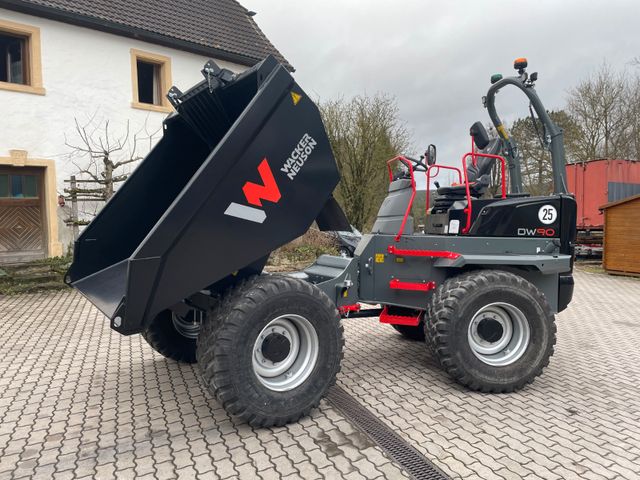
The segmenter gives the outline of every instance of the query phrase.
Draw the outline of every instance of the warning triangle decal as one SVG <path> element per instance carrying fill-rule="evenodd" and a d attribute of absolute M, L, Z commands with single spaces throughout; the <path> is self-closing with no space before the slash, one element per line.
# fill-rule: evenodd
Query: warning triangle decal
<path fill-rule="evenodd" d="M 302 97 L 302 95 L 291 91 L 291 95 L 294 105 L 297 105 L 301 99 Z"/>

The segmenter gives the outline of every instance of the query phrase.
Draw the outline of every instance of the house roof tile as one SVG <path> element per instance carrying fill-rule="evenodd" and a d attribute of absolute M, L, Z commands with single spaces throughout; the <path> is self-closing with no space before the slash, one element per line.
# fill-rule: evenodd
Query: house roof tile
<path fill-rule="evenodd" d="M 267 38 L 244 7 L 234 0 L 0 0 L 0 7 L 13 9 L 129 36 L 186 50 L 190 50 L 247 65 L 251 65 L 271 54 L 290 68 L 292 67 Z"/>

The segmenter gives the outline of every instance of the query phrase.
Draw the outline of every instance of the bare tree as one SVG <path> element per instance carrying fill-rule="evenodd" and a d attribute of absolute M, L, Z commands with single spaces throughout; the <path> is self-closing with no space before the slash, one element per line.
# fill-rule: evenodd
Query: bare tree
<path fill-rule="evenodd" d="M 544 139 L 545 132 L 542 123 L 537 119 L 526 117 L 515 120 L 510 129 L 511 134 L 518 146 L 522 172 L 523 183 L 526 191 L 534 195 L 544 195 L 550 193 L 553 188 L 553 181 L 551 156 Z M 547 112 L 551 118 L 563 131 L 565 149 L 569 160 L 573 159 L 580 148 L 580 130 L 574 119 L 563 110 Z"/>
<path fill-rule="evenodd" d="M 347 101 L 340 99 L 322 103 L 320 107 L 323 119 L 342 178 L 337 190 L 336 194 L 352 224 L 361 230 L 370 227 L 379 206 L 385 194 L 386 174 L 386 161 L 406 149 L 409 144 L 409 136 L 398 116 L 398 109 L 395 98 L 382 94 L 371 97 L 364 95 L 355 97 Z"/>
<path fill-rule="evenodd" d="M 567 110 L 577 124 L 580 130 L 580 134 L 577 144 L 577 161 L 585 161 L 596 158 L 629 158 L 638 152 L 630 152 L 629 146 L 630 136 L 633 129 L 633 114 L 631 110 L 634 93 L 633 86 L 626 73 L 615 73 L 607 64 L 603 64 L 597 72 L 581 82 L 574 88 L 569 91 Z"/>
<path fill-rule="evenodd" d="M 627 96 L 627 104 L 629 119 L 629 124 L 627 132 L 627 144 L 629 151 L 627 158 L 640 159 L 640 74 L 636 74 L 629 82 Z"/>
<path fill-rule="evenodd" d="M 147 135 L 141 136 L 142 131 L 130 136 L 130 125 L 128 121 L 123 135 L 116 137 L 109 131 L 110 125 L 108 120 L 104 121 L 103 125 L 95 126 L 93 118 L 85 125 L 81 125 L 76 117 L 75 122 L 75 130 L 77 137 L 74 141 L 70 141 L 65 137 L 65 145 L 72 150 L 68 157 L 77 169 L 77 173 L 86 180 L 95 185 L 94 187 L 78 189 L 78 193 L 92 199 L 105 201 L 113 196 L 117 184 L 127 180 L 132 168 L 125 167 L 141 160 L 143 157 L 137 154 L 140 142 L 148 142 L 149 149 L 153 144 L 155 134 L 148 134 L 145 124 L 144 130 Z"/>
<path fill-rule="evenodd" d="M 109 200 L 114 195 L 118 185 L 126 180 L 143 156 L 137 152 L 141 150 L 145 153 L 153 147 L 158 130 L 150 132 L 146 123 L 136 133 L 132 134 L 129 121 L 122 132 L 113 134 L 109 120 L 97 121 L 94 115 L 83 124 L 75 118 L 75 134 L 71 140 L 65 136 L 65 144 L 70 150 L 67 156 L 68 161 L 74 165 L 74 186 L 64 190 L 72 200 L 79 203 L 82 219 L 74 218 L 69 222 L 80 225 L 87 224 L 89 219 L 95 215 L 105 201 Z"/>

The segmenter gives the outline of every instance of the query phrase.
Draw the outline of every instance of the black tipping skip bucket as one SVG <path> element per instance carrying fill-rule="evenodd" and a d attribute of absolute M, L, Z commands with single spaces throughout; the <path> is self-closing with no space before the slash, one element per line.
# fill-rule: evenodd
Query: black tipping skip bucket
<path fill-rule="evenodd" d="M 331 195 L 339 180 L 336 164 L 317 108 L 285 68 L 271 56 L 244 73 L 235 75 L 208 61 L 203 71 L 206 79 L 184 93 L 173 87 L 168 95 L 177 111 L 165 119 L 163 137 L 81 235 L 75 244 L 74 261 L 65 279 L 110 318 L 112 327 L 125 334 L 138 332 L 161 311 L 204 289 L 214 289 L 232 276 L 261 270 L 270 252 L 304 233 L 314 221 L 327 224 L 326 212 L 335 212 L 336 206 Z M 336 222 L 344 226 L 343 218 Z"/>

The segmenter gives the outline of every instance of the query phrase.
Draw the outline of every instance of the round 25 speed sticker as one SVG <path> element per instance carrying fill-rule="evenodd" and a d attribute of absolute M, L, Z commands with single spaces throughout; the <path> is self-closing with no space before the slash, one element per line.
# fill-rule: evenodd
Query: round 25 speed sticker
<path fill-rule="evenodd" d="M 538 217 L 541 223 L 548 225 L 552 224 L 557 220 L 558 214 L 557 209 L 552 205 L 545 205 L 540 208 L 538 213 Z"/>

